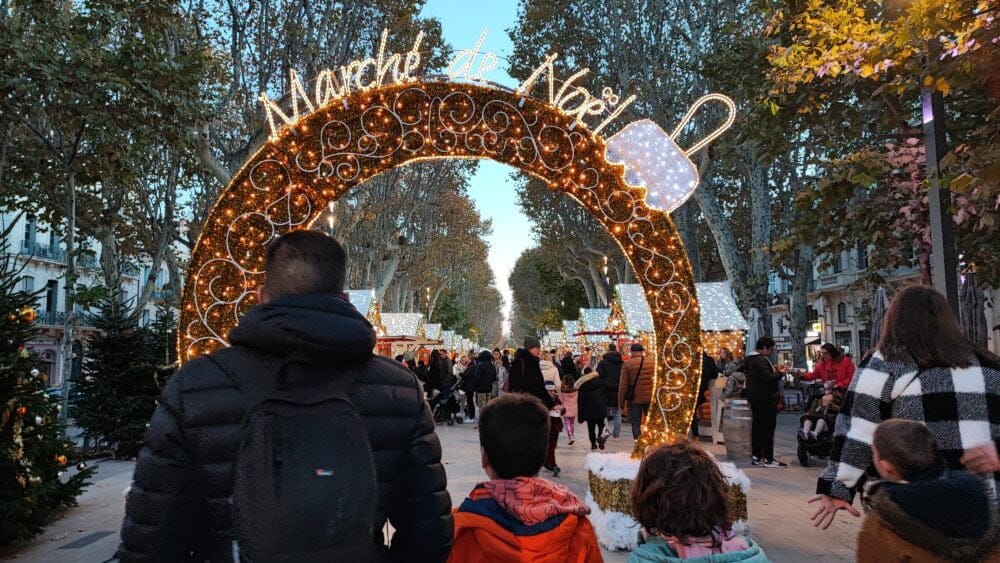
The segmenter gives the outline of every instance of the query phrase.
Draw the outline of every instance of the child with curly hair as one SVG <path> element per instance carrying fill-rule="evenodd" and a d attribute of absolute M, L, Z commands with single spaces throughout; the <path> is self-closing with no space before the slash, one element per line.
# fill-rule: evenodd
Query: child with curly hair
<path fill-rule="evenodd" d="M 631 492 L 632 513 L 641 526 L 639 544 L 629 557 L 629 563 L 671 562 L 685 560 L 762 563 L 769 561 L 763 550 L 751 540 L 737 535 L 732 531 L 733 519 L 729 503 L 729 487 L 714 459 L 697 445 L 683 438 L 674 442 L 662 445 L 650 452 L 642 462 Z"/>

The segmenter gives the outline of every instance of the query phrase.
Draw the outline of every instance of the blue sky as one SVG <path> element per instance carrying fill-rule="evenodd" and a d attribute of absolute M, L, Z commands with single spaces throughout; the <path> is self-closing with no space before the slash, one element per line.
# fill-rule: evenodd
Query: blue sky
<path fill-rule="evenodd" d="M 515 186 L 509 176 L 515 169 L 489 160 L 480 160 L 478 169 L 472 180 L 469 192 L 482 216 L 493 220 L 493 231 L 490 241 L 489 261 L 497 280 L 497 285 L 505 300 L 505 315 L 509 320 L 512 295 L 506 279 L 522 251 L 534 245 L 530 222 L 518 207 Z M 489 32 L 482 49 L 507 58 L 512 54 L 513 46 L 505 31 L 515 25 L 518 4 L 512 0 L 486 2 L 471 4 L 466 1 L 444 0 L 427 0 L 422 13 L 423 17 L 433 17 L 441 21 L 444 39 L 456 50 L 473 47 L 483 29 L 488 28 Z M 519 83 L 507 74 L 507 59 L 501 58 L 497 66 L 487 77 L 498 83 L 514 87 Z M 505 321 L 505 329 L 509 328 Z"/>

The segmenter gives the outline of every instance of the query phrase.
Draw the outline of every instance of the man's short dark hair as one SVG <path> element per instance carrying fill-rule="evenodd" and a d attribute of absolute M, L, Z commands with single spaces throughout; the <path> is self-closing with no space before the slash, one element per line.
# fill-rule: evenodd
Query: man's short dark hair
<path fill-rule="evenodd" d="M 899 472 L 901 477 L 908 481 L 916 480 L 923 476 L 934 473 L 939 464 L 936 439 L 931 431 L 921 422 L 903 419 L 890 419 L 882 422 L 877 426 L 873 435 L 872 444 L 880 459 L 887 461 Z"/>
<path fill-rule="evenodd" d="M 346 274 L 346 254 L 342 246 L 333 238 L 321 232 L 308 230 L 297 230 L 281 236 L 271 243 L 267 251 L 265 268 L 266 272 L 265 286 L 269 298 L 274 299 L 290 295 L 318 293 L 331 293 L 338 294 L 343 292 Z"/>
<path fill-rule="evenodd" d="M 775 343 L 774 339 L 768 336 L 763 336 L 758 339 L 754 348 L 760 350 L 768 348 L 774 348 L 776 343 Z"/>
<path fill-rule="evenodd" d="M 548 411 L 539 399 L 531 395 L 520 393 L 508 393 L 487 403 L 482 410 L 479 422 L 479 433 L 480 443 L 490 465 L 500 478 L 530 477 L 537 474 L 544 462 L 548 443 L 548 430 L 549 418 Z"/>
<path fill-rule="evenodd" d="M 608 346 L 608 350 L 609 352 L 613 352 L 617 351 L 617 347 L 614 343 L 610 343 Z"/>

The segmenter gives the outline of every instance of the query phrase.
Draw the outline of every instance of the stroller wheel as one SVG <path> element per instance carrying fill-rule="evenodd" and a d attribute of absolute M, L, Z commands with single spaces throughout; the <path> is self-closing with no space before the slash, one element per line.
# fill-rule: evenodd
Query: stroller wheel
<path fill-rule="evenodd" d="M 807 449 L 802 444 L 798 444 L 797 453 L 798 459 L 800 463 L 803 467 L 810 467 L 810 455 Z"/>

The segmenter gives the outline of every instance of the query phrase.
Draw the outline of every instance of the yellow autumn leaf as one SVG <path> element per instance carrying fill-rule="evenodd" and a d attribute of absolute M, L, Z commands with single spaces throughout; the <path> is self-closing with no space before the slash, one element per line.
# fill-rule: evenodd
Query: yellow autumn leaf
<path fill-rule="evenodd" d="M 862 65 L 859 75 L 863 78 L 868 78 L 874 74 L 874 69 L 873 65 L 867 63 Z"/>
<path fill-rule="evenodd" d="M 934 89 L 940 91 L 943 95 L 948 95 L 951 89 L 951 85 L 946 78 L 941 77 L 937 79 L 934 83 Z"/>
<path fill-rule="evenodd" d="M 934 77 L 931 75 L 925 75 L 922 81 L 922 85 L 926 87 L 930 87 L 934 85 L 934 81 L 935 81 Z"/>

